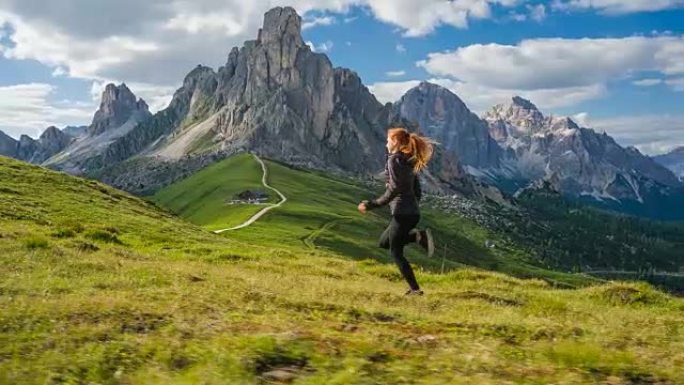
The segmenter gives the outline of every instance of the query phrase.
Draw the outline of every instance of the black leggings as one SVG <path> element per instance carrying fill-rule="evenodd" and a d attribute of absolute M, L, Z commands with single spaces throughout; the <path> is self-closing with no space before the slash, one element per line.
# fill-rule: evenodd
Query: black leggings
<path fill-rule="evenodd" d="M 418 223 L 420 219 L 420 215 L 393 215 L 390 223 L 379 239 L 379 246 L 385 249 L 389 249 L 391 254 L 401 273 L 409 285 L 412 290 L 419 290 L 419 286 L 417 282 L 413 271 L 409 263 L 403 255 L 403 249 L 406 244 L 416 241 L 416 234 L 410 232 Z"/>

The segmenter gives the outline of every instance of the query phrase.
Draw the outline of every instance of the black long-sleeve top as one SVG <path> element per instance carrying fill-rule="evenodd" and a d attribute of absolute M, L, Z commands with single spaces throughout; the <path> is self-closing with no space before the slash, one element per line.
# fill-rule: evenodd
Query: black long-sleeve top
<path fill-rule="evenodd" d="M 385 168 L 386 178 L 386 191 L 378 198 L 371 200 L 367 203 L 367 208 L 372 209 L 389 204 L 392 215 L 403 214 L 420 214 L 418 202 L 422 195 L 422 191 L 418 177 L 413 169 L 413 162 L 404 154 L 400 152 L 391 154 L 388 157 Z"/>

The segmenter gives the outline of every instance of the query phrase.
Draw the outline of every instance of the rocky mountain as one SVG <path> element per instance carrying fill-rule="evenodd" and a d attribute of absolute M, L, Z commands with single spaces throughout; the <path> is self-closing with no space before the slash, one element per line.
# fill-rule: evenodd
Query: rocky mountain
<path fill-rule="evenodd" d="M 13 138 L 4 133 L 5 132 L 0 131 L 0 155 L 9 157 L 16 158 L 17 150 L 17 145 L 18 145 L 17 141 Z"/>
<path fill-rule="evenodd" d="M 512 191 L 538 179 L 553 180 L 564 195 L 588 199 L 616 206 L 650 207 L 652 202 L 676 202 L 659 198 L 677 196 L 683 185 L 671 172 L 634 148 L 623 148 L 607 135 L 579 126 L 569 118 L 547 117 L 529 101 L 515 96 L 510 103 L 496 106 L 481 118 L 470 112 L 462 100 L 445 88 L 425 82 L 410 90 L 396 103 L 383 105 L 372 95 L 356 73 L 348 69 L 334 67 L 326 55 L 312 51 L 301 36 L 302 19 L 291 7 L 276 7 L 267 12 L 257 37 L 230 51 L 225 64 L 217 70 L 199 65 L 188 74 L 167 108 L 151 116 L 145 102 L 138 98 L 124 85 L 108 85 L 102 94 L 102 103 L 84 134 L 43 164 L 75 174 L 87 174 L 134 193 L 149 193 L 218 160 L 240 151 L 253 151 L 263 156 L 298 166 L 368 176 L 382 170 L 386 128 L 396 123 L 417 129 L 440 142 L 426 179 L 432 187 L 503 200 L 499 192 L 483 184 L 481 180 Z M 37 144 L 26 136 L 14 148 L 18 157 L 37 153 Z M 50 146 L 50 154 L 60 146 Z"/>
<path fill-rule="evenodd" d="M 491 178 L 500 180 L 513 179 L 529 181 L 554 175 L 559 181 L 561 191 L 566 195 L 606 202 L 612 206 L 619 206 L 629 202 L 649 206 L 661 197 L 681 194 L 682 184 L 673 173 L 632 147 L 624 148 L 615 142 L 613 138 L 604 133 L 600 134 L 591 129 L 580 127 L 568 117 L 545 116 L 529 101 L 515 96 L 510 103 L 498 105 L 484 115 L 484 119 L 489 123 L 491 136 L 497 141 L 504 151 L 501 169 Z"/>
<path fill-rule="evenodd" d="M 671 170 L 673 172 L 680 177 L 680 179 L 684 180 L 684 146 L 677 148 L 666 154 L 661 155 L 653 157 L 655 161 Z"/>
<path fill-rule="evenodd" d="M 39 164 L 66 148 L 75 139 L 52 125 L 46 129 L 37 140 L 32 138 L 27 135 L 21 135 L 19 141 L 13 139 L 0 131 L 0 155 L 4 155 L 26 161 L 32 163 Z"/>
<path fill-rule="evenodd" d="M 140 123 L 151 117 L 148 107 L 144 100 L 137 98 L 125 84 L 118 85 L 108 84 L 103 92 L 100 106 L 94 115 L 92 123 L 86 128 L 84 133 L 60 152 L 52 155 L 49 159 L 45 159 L 45 165 L 55 169 L 63 170 L 75 174 L 81 174 L 88 171 L 88 165 L 91 160 L 110 150 L 110 146 L 133 129 Z"/>
<path fill-rule="evenodd" d="M 141 99 L 137 99 L 130 89 L 124 84 L 117 86 L 113 84 L 108 84 L 103 92 L 99 109 L 96 112 L 91 125 L 87 128 L 86 132 L 88 136 L 93 137 L 111 130 L 117 129 L 138 116 L 144 119 L 150 115 L 148 106 L 145 101 Z M 136 120 L 143 120 L 139 118 Z"/>
<path fill-rule="evenodd" d="M 447 89 L 438 85 L 422 81 L 419 85 L 406 92 L 394 106 L 396 113 L 401 117 L 417 123 L 423 133 L 436 140 L 446 149 L 457 155 L 459 159 L 464 165 L 482 169 L 498 167 L 502 152 L 500 148 L 490 135 L 488 124 L 470 111 L 459 97 Z"/>
<path fill-rule="evenodd" d="M 119 163 L 137 155 L 134 168 L 117 167 L 116 174 L 105 170 L 98 173 L 105 181 L 130 189 L 151 183 L 160 173 L 169 174 L 169 167 L 183 168 L 190 160 L 211 153 L 226 154 L 242 150 L 249 150 L 296 165 L 357 173 L 367 173 L 382 169 L 386 126 L 391 114 L 391 106 L 385 106 L 378 102 L 353 71 L 342 68 L 334 68 L 326 55 L 312 51 L 301 37 L 301 17 L 290 7 L 277 7 L 267 12 L 256 40 L 246 41 L 242 47 L 230 50 L 226 64 L 216 71 L 200 65 L 187 75 L 181 88 L 177 90 L 169 106 L 121 137 L 106 151 L 89 163 L 89 170 L 101 170 L 110 165 Z"/>
<path fill-rule="evenodd" d="M 89 126 L 67 126 L 62 129 L 64 133 L 70 136 L 75 138 L 79 138 L 85 135 L 87 131 L 88 127 Z"/>

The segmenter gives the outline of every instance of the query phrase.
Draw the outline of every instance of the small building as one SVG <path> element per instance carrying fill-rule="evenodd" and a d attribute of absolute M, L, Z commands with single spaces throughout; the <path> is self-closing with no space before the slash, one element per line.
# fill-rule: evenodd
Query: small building
<path fill-rule="evenodd" d="M 246 190 L 237 194 L 231 199 L 225 203 L 232 204 L 260 204 L 268 201 L 269 197 L 265 192 L 261 191 L 256 191 Z"/>

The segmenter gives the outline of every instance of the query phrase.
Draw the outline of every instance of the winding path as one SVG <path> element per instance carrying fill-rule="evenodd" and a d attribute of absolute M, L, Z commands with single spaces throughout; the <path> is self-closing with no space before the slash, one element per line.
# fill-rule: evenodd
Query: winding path
<path fill-rule="evenodd" d="M 270 210 L 278 207 L 285 203 L 287 200 L 286 196 L 276 189 L 267 184 L 266 180 L 267 178 L 268 172 L 265 164 L 256 154 L 252 154 L 256 160 L 260 163 L 263 173 L 262 180 L 262 184 L 267 188 L 276 192 L 280 196 L 281 200 L 277 204 L 273 204 L 269 206 L 264 208 L 255 214 L 251 217 L 245 222 L 237 226 L 229 228 L 219 230 L 215 230 L 214 233 L 219 234 L 224 232 L 229 231 L 240 229 L 249 226 Z"/>

